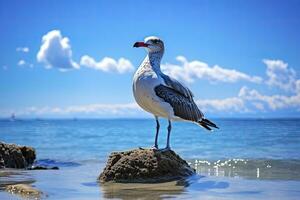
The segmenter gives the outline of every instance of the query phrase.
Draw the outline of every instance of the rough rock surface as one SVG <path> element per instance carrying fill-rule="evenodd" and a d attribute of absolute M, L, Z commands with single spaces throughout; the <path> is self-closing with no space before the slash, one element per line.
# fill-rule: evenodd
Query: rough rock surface
<path fill-rule="evenodd" d="M 7 144 L 0 141 L 0 168 L 25 168 L 30 167 L 33 163 L 36 157 L 36 155 L 35 150 L 31 147 L 15 145 L 16 144 Z"/>
<path fill-rule="evenodd" d="M 119 152 L 114 152 L 110 155 L 106 166 L 103 171 L 98 178 L 102 183 L 111 181 L 114 182 L 139 183 L 153 183 L 164 182 L 168 181 L 179 180 L 194 174 L 195 170 L 190 167 L 186 161 L 182 159 L 172 150 L 164 151 L 149 149 L 136 149 L 131 151 Z"/>

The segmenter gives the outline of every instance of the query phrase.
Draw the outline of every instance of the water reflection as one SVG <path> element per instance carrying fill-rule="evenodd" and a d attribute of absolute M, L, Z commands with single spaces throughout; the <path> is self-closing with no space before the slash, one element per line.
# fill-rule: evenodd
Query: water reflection
<path fill-rule="evenodd" d="M 149 184 L 131 183 L 111 183 L 101 184 L 100 188 L 103 198 L 110 199 L 120 199 L 124 200 L 139 199 L 147 200 L 154 199 L 160 200 L 161 199 L 170 199 L 183 197 L 184 195 L 188 193 L 187 190 L 191 190 L 202 191 L 213 189 L 225 189 L 229 187 L 229 183 L 225 182 L 211 181 L 202 181 L 203 176 L 195 175 L 186 180 L 168 182 L 164 183 Z"/>
<path fill-rule="evenodd" d="M 188 189 L 190 190 L 199 191 L 205 191 L 213 189 L 225 189 L 229 187 L 229 183 L 224 181 L 220 181 L 206 180 L 201 179 L 206 177 L 202 176 L 196 175 L 191 177 L 190 177 L 189 181 L 189 185 Z"/>
<path fill-rule="evenodd" d="M 31 184 L 35 182 L 35 181 L 30 175 L 27 171 L 23 170 L 5 169 L 1 169 L 0 172 L 0 190 L 4 190 L 7 185 L 18 184 Z"/>
<path fill-rule="evenodd" d="M 102 192 L 103 196 L 103 198 L 111 199 L 115 199 L 115 198 L 124 200 L 139 199 L 156 199 L 173 198 L 183 193 L 185 189 L 185 185 L 181 185 L 179 184 L 175 181 L 172 182 L 152 184 L 145 184 L 123 183 L 113 183 L 101 184 L 100 188 Z"/>

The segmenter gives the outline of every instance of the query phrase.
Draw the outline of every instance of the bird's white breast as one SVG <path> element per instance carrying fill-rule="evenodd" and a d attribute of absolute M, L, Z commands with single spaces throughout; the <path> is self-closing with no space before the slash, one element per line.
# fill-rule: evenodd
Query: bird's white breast
<path fill-rule="evenodd" d="M 134 76 L 133 85 L 133 91 L 135 99 L 139 106 L 141 106 L 144 110 L 153 114 L 157 116 L 168 118 L 169 118 L 174 115 L 172 107 L 167 103 L 161 100 L 155 93 L 155 92 L 154 88 L 159 85 L 164 83 L 163 79 L 151 68 L 146 68 L 140 67 L 136 72 Z"/>

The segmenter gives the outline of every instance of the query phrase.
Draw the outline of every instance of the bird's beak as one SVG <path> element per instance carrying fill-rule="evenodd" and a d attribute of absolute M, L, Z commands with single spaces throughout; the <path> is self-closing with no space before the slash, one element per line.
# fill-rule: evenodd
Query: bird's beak
<path fill-rule="evenodd" d="M 132 46 L 135 47 L 148 47 L 149 45 L 143 42 L 137 42 Z"/>

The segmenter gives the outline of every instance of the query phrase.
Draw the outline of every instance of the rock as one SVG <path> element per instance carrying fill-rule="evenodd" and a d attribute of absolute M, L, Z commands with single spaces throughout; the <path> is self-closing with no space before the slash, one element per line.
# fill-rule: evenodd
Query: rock
<path fill-rule="evenodd" d="M 135 149 L 135 150 L 120 152 L 113 152 L 109 157 L 106 166 L 103 171 L 98 178 L 99 181 L 103 183 L 105 182 L 136 183 L 155 183 L 171 181 L 183 179 L 195 173 L 195 170 L 190 167 L 187 162 L 178 156 L 174 151 L 170 150 L 166 151 L 162 151 L 150 149 Z"/>
<path fill-rule="evenodd" d="M 6 186 L 5 190 L 10 193 L 19 195 L 24 198 L 29 199 L 39 199 L 41 198 L 43 193 L 35 188 L 32 187 L 32 186 L 25 184 L 16 184 L 14 185 L 10 185 Z"/>
<path fill-rule="evenodd" d="M 31 147 L 24 146 L 20 146 L 15 144 L 8 144 L 1 142 L 0 143 L 0 168 L 26 168 L 32 165 L 36 157 L 35 150 Z"/>

